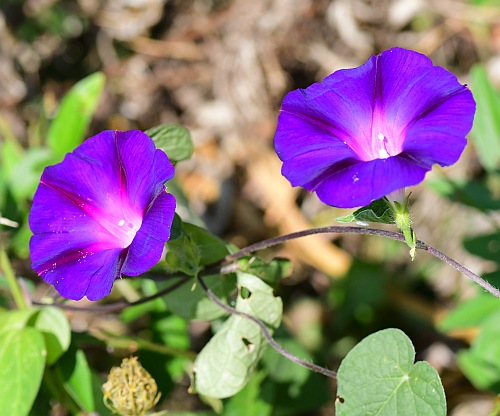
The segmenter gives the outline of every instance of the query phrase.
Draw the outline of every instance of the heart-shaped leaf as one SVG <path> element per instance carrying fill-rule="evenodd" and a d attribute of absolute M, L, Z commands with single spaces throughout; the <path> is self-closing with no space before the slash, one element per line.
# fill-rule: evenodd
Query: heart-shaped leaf
<path fill-rule="evenodd" d="M 338 372 L 338 389 L 336 407 L 336 415 L 341 416 L 364 416 L 368 415 L 389 416 L 446 416 L 446 401 L 440 378 L 435 369 L 425 362 L 414 363 L 415 351 L 410 339 L 401 331 L 397 329 L 386 329 L 370 335 L 353 348 L 342 362 Z"/>

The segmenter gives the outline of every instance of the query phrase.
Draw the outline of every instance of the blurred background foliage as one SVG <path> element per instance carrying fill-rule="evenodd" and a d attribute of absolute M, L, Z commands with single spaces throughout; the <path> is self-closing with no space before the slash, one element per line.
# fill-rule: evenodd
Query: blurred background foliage
<path fill-rule="evenodd" d="M 280 102 L 286 92 L 316 82 L 337 69 L 360 65 L 371 55 L 394 46 L 418 50 L 452 72 L 473 89 L 478 109 L 470 144 L 457 165 L 429 173 L 426 182 L 412 189 L 414 225 L 418 238 L 438 248 L 498 286 L 500 255 L 500 94 L 500 3 L 496 0 L 134 0 L 2 0 L 0 8 L 0 240 L 7 245 L 16 270 L 35 300 L 54 296 L 53 290 L 39 280 L 29 266 L 27 213 L 43 167 L 58 161 L 85 138 L 105 129 L 147 129 L 162 123 L 177 123 L 189 128 L 194 142 L 194 155 L 176 166 L 177 184 L 186 197 L 177 214 L 206 228 L 239 248 L 266 238 L 315 226 L 328 225 L 348 211 L 323 206 L 315 196 L 293 188 L 280 176 L 280 164 L 271 147 Z M 292 352 L 334 369 L 359 339 L 382 328 L 399 327 L 414 341 L 418 359 L 428 360 L 441 374 L 451 415 L 488 415 L 500 390 L 499 301 L 482 292 L 454 270 L 421 252 L 412 263 L 403 244 L 364 236 L 310 236 L 263 255 L 290 257 L 294 269 L 276 285 L 275 293 L 283 298 L 284 319 L 275 337 Z M 99 388 L 112 365 L 134 352 L 155 379 L 162 394 L 158 409 L 168 409 L 173 414 L 211 414 L 213 408 L 227 415 L 239 415 L 244 407 L 251 415 L 330 415 L 334 412 L 335 384 L 323 377 L 305 371 L 268 350 L 250 383 L 237 396 L 221 401 L 190 395 L 187 368 L 210 336 L 210 325 L 201 320 L 187 321 L 169 307 L 168 297 L 115 313 L 65 312 L 73 330 L 72 341 L 53 380 L 64 386 L 56 402 L 49 400 L 50 394 L 42 387 L 31 414 L 63 415 L 93 410 L 107 415 Z M 108 300 L 133 300 L 158 290 L 152 281 L 121 282 Z M 4 277 L 0 275 L 0 306 L 7 309 L 10 301 Z M 22 317 L 36 328 L 42 318 Z"/>

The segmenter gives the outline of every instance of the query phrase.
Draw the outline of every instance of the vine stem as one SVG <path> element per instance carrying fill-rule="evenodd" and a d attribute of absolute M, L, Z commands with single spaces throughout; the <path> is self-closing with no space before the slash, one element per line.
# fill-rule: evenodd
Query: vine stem
<path fill-rule="evenodd" d="M 33 300 L 32 303 L 38 306 L 54 306 L 64 310 L 92 312 L 110 312 L 119 311 L 128 307 L 135 306 L 151 301 L 166 295 L 174 291 L 192 279 L 192 276 L 169 276 L 172 277 L 180 277 L 179 281 L 164 289 L 152 295 L 145 297 L 133 302 L 124 301 L 100 305 L 94 305 L 90 307 L 85 307 L 63 304 L 65 303 L 56 303 L 50 304 L 50 303 Z"/>
<path fill-rule="evenodd" d="M 314 228 L 300 231 L 264 240 L 246 247 L 224 258 L 222 264 L 231 263 L 256 251 L 268 248 L 296 239 L 316 234 L 342 233 L 345 234 L 359 234 L 380 236 L 400 241 L 405 242 L 405 238 L 402 233 L 371 228 L 367 228 L 348 226 L 327 226 L 329 227 Z M 429 253 L 452 267 L 472 280 L 495 297 L 500 298 L 500 290 L 496 288 L 488 282 L 450 257 L 438 250 L 422 241 L 416 240 L 416 247 Z"/>
<path fill-rule="evenodd" d="M 364 227 L 342 226 L 327 226 L 329 227 L 314 228 L 300 231 L 264 240 L 246 247 L 232 254 L 227 256 L 219 262 L 208 266 L 203 273 L 203 275 L 217 274 L 227 274 L 238 270 L 238 265 L 232 264 L 239 259 L 260 250 L 276 246 L 292 240 L 316 234 L 324 234 L 335 233 L 373 235 L 393 239 L 398 241 L 405 242 L 405 238 L 401 233 L 390 231 Z M 173 291 L 186 283 L 190 280 L 190 276 L 184 275 L 168 275 L 167 278 L 181 277 L 181 280 L 173 285 L 151 296 L 140 299 L 134 302 L 117 302 L 112 304 L 100 305 L 94 305 L 91 307 L 81 307 L 59 303 L 53 305 L 67 310 L 96 312 L 103 311 L 118 311 L 127 307 L 139 305 L 163 296 Z M 432 255 L 454 268 L 461 273 L 468 277 L 495 297 L 500 298 L 500 291 L 485 280 L 440 251 L 422 241 L 417 240 L 416 243 L 417 248 L 428 252 Z M 33 304 L 45 307 L 48 303 L 32 300 Z M 154 280 L 166 280 L 158 278 Z"/>
<path fill-rule="evenodd" d="M 3 247 L 0 246 L 0 269 L 3 273 L 6 279 L 13 297 L 16 305 L 18 309 L 23 310 L 27 309 L 27 304 L 26 300 L 23 295 L 21 288 L 13 270 L 12 266 L 6 253 Z"/>
<path fill-rule="evenodd" d="M 299 358 L 287 351 L 273 338 L 266 325 L 259 319 L 254 316 L 238 310 L 226 304 L 214 294 L 206 284 L 202 277 L 198 276 L 198 280 L 201 286 L 209 298 L 222 309 L 231 314 L 243 317 L 255 323 L 260 329 L 265 338 L 274 349 L 280 354 L 292 361 L 311 370 L 331 378 L 337 379 L 337 373 Z"/>
<path fill-rule="evenodd" d="M 326 227 L 309 229 L 261 241 L 246 247 L 226 257 L 221 261 L 213 265 L 207 266 L 203 273 L 198 274 L 198 281 L 209 298 L 221 308 L 232 314 L 243 317 L 253 322 L 259 327 L 268 343 L 280 354 L 294 362 L 311 370 L 331 378 L 337 379 L 337 373 L 299 358 L 285 350 L 272 336 L 267 327 L 262 321 L 253 316 L 238 310 L 224 303 L 212 292 L 203 279 L 203 275 L 209 275 L 217 273 L 225 274 L 239 270 L 236 264 L 230 264 L 257 251 L 275 246 L 296 239 L 316 234 L 337 233 L 375 235 L 405 242 L 405 238 L 401 233 L 378 229 L 346 226 L 330 226 Z M 462 273 L 496 297 L 500 299 L 500 291 L 489 283 L 453 259 L 431 246 L 417 239 L 416 247 L 429 253 Z M 134 302 L 120 302 L 108 305 L 100 305 L 99 310 L 118 310 L 150 301 L 170 293 L 190 280 L 191 276 L 181 276 L 180 280 L 171 286 L 153 295 Z M 54 305 L 64 309 L 79 310 L 96 310 L 96 308 L 84 308 L 61 304 Z M 4 267 L 3 260 L 4 252 L 0 250 L 0 266 Z M 44 305 L 40 302 L 32 302 L 36 304 Z"/>

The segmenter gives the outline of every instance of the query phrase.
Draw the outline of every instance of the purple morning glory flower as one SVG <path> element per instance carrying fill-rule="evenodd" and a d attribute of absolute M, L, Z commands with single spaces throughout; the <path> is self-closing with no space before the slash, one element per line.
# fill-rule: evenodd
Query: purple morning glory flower
<path fill-rule="evenodd" d="M 86 141 L 66 156 L 61 163 L 45 168 L 33 201 L 29 222 L 33 235 L 30 241 L 32 267 L 46 282 L 53 285 L 64 298 L 78 300 L 85 296 L 90 300 L 98 300 L 109 294 L 114 281 L 122 275 L 136 276 L 146 271 L 158 262 L 162 254 L 164 244 L 169 238 L 176 204 L 173 196 L 167 193 L 164 183 L 175 175 L 173 166 L 163 151 L 156 149 L 152 139 L 140 131 L 104 131 Z"/>
<path fill-rule="evenodd" d="M 458 82 L 456 77 L 444 69 L 433 65 L 430 59 L 416 52 L 399 48 L 395 48 L 372 57 L 359 68 L 340 70 L 307 88 L 293 91 L 284 97 L 275 137 L 275 150 L 283 162 L 282 173 L 292 184 L 316 192 L 319 198 L 328 205 L 345 208 L 364 206 L 399 189 L 420 183 L 433 164 L 447 166 L 456 162 L 466 145 L 466 135 L 471 130 L 475 109 L 475 102 L 469 89 Z"/>

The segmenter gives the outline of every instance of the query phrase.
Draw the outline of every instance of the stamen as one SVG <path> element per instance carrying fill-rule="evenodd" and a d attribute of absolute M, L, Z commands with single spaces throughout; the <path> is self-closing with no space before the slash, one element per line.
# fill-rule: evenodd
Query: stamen
<path fill-rule="evenodd" d="M 385 159 L 390 157 L 386 147 L 388 142 L 388 140 L 386 136 L 382 133 L 378 133 L 377 137 L 381 142 L 381 146 L 378 150 L 378 155 L 380 159 Z M 375 145 L 375 146 L 379 147 L 376 145 Z"/>
<path fill-rule="evenodd" d="M 385 148 L 381 148 L 380 150 L 379 148 L 379 156 L 381 159 L 385 159 L 389 157 L 390 156 Z"/>

